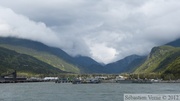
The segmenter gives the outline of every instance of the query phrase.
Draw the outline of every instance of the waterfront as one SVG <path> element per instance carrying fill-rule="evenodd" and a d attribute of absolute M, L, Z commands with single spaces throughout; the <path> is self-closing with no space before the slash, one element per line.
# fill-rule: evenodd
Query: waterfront
<path fill-rule="evenodd" d="M 75 85 L 68 83 L 57 84 L 53 82 L 43 82 L 39 83 L 20 83 L 0 84 L 0 101 L 123 101 L 123 94 L 131 93 L 132 94 L 140 94 L 144 93 L 153 94 L 178 94 L 180 90 L 179 85 L 180 87 L 180 83 L 165 83 L 145 84 L 123 84 L 113 83 L 93 84 L 85 84 Z"/>

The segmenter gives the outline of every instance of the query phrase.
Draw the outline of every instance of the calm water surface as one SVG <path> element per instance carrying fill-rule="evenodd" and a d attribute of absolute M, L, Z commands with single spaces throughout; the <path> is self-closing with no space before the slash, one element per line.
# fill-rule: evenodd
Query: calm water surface
<path fill-rule="evenodd" d="M 147 84 L 118 84 L 114 83 L 100 84 L 79 84 L 75 85 L 71 84 L 58 84 L 51 82 L 46 82 L 44 83 L 27 83 L 7 84 L 0 84 L 0 101 L 123 101 L 123 94 L 125 93 L 136 94 L 140 94 L 144 93 L 149 94 L 147 93 L 154 94 L 179 94 L 180 90 L 180 83 L 167 83 Z"/>

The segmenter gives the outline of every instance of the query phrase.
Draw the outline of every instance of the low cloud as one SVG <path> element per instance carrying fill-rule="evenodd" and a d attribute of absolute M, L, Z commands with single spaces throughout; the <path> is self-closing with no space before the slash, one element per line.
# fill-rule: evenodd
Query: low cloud
<path fill-rule="evenodd" d="M 11 3 L 11 0 L 0 0 L 0 36 L 14 36 L 22 38 L 30 39 L 39 41 L 51 46 L 59 47 L 68 53 L 73 56 L 78 55 L 82 55 L 89 56 L 98 61 L 106 63 L 116 61 L 125 57 L 132 54 L 145 55 L 149 53 L 152 47 L 156 46 L 161 45 L 174 40 L 180 37 L 180 28 L 177 27 L 180 26 L 180 0 L 134 0 L 90 0 L 91 1 L 83 0 L 79 0 L 75 1 L 69 0 L 52 0 L 51 2 L 42 0 L 33 0 L 29 1 L 17 0 L 13 3 Z"/>

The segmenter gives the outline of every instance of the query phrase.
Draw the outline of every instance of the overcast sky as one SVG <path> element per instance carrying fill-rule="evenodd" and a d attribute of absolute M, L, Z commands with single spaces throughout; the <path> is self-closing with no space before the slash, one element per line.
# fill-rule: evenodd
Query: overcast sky
<path fill-rule="evenodd" d="M 71 55 L 74 56 L 78 55 L 89 56 L 99 62 L 109 63 L 123 58 L 129 55 L 135 54 L 140 55 L 147 55 L 150 51 L 152 47 L 156 46 L 161 45 L 174 40 L 180 37 L 180 0 L 0 0 L 0 36 L 14 36 L 16 37 L 30 39 L 42 42 L 50 46 L 58 47 L 62 49 Z"/>

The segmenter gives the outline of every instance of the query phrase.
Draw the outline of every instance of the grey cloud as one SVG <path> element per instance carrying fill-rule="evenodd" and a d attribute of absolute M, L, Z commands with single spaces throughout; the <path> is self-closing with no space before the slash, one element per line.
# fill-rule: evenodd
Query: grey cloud
<path fill-rule="evenodd" d="M 35 40 L 38 40 L 47 44 L 55 46 L 61 48 L 73 56 L 78 55 L 83 55 L 90 56 L 98 61 L 108 63 L 125 57 L 126 56 L 133 54 L 143 55 L 148 54 L 152 47 L 160 45 L 174 40 L 180 37 L 180 29 L 177 27 L 180 26 L 180 21 L 178 17 L 180 16 L 180 0 L 113 0 L 78 0 L 74 1 L 70 0 L 50 0 L 52 1 L 36 0 L 27 1 L 21 0 L 17 0 L 13 3 L 11 3 L 11 0 L 0 0 L 0 6 L 4 7 L 0 12 L 3 16 L 0 16 L 0 25 L 1 23 L 0 31 L 4 33 L 3 35 L 12 35 Z M 17 24 L 19 22 L 13 22 L 13 20 L 17 20 L 22 21 L 21 25 L 28 25 L 26 26 L 21 26 Z M 5 19 L 1 18 L 5 15 L 9 17 Z M 51 36 L 49 40 L 45 40 L 47 36 Z M 5 8 L 9 8 L 8 12 L 5 12 Z M 36 31 L 31 31 L 32 29 L 36 29 Z M 35 33 L 41 33 L 37 35 Z M 38 37 L 41 36 L 42 38 Z"/>

